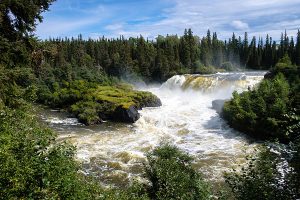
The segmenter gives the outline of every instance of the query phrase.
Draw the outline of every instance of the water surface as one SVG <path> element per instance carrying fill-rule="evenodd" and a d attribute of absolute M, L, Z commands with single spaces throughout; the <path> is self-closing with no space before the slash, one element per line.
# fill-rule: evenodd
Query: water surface
<path fill-rule="evenodd" d="M 145 159 L 145 154 L 163 142 L 168 142 L 191 154 L 195 159 L 194 163 L 195 168 L 203 173 L 205 177 L 215 181 L 221 181 L 223 172 L 244 162 L 245 155 L 251 152 L 256 144 L 247 139 L 244 135 L 230 128 L 220 117 L 212 107 L 212 101 L 216 99 L 229 99 L 234 90 L 241 92 L 252 88 L 261 81 L 265 72 L 242 72 L 237 73 L 219 73 L 212 75 L 176 75 L 162 85 L 150 86 L 138 89 L 154 92 L 161 100 L 163 105 L 158 108 L 144 108 L 141 112 L 141 118 L 135 123 L 131 125 L 119 123 L 106 122 L 100 125 L 87 127 L 77 122 L 76 118 L 70 118 L 66 113 L 50 110 L 43 112 L 42 118 L 60 134 L 58 140 L 66 140 L 77 146 L 77 160 L 84 162 L 84 173 L 93 175 L 99 178 L 103 184 L 112 184 L 118 186 L 125 186 L 131 179 L 140 177 Z"/>

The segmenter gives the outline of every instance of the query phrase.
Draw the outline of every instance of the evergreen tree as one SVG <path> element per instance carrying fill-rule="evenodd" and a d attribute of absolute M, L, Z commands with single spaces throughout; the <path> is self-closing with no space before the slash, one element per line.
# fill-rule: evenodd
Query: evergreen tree
<path fill-rule="evenodd" d="M 273 59 L 272 63 L 272 67 L 274 67 L 278 60 L 278 56 L 277 45 L 275 41 L 273 41 L 272 48 L 272 61 Z"/>
<path fill-rule="evenodd" d="M 292 63 L 295 63 L 296 58 L 295 57 L 295 46 L 293 37 L 291 37 L 291 38 L 288 49 L 288 54 L 292 61 Z"/>
<path fill-rule="evenodd" d="M 248 34 L 246 31 L 244 34 L 243 46 L 242 44 L 243 50 L 242 48 L 241 55 L 242 65 L 246 66 L 247 62 L 248 64 L 249 54 L 249 47 Z"/>
<path fill-rule="evenodd" d="M 300 30 L 298 30 L 297 37 L 296 49 L 295 56 L 295 60 L 297 65 L 300 66 Z"/>
<path fill-rule="evenodd" d="M 65 77 L 68 80 L 81 76 L 79 71 L 86 68 L 100 72 L 101 70 L 109 75 L 121 77 L 124 74 L 135 74 L 140 75 L 147 80 L 157 80 L 161 81 L 177 73 L 214 72 L 208 67 L 223 68 L 228 65 L 231 70 L 233 65 L 247 68 L 258 69 L 268 69 L 276 64 L 282 53 L 286 51 L 291 58 L 294 63 L 299 63 L 299 35 L 295 44 L 293 37 L 290 39 L 283 33 L 280 44 L 278 48 L 275 41 L 267 34 L 265 43 L 260 36 L 257 43 L 255 36 L 249 46 L 248 35 L 246 32 L 244 38 L 238 37 L 233 33 L 232 37 L 228 40 L 224 42 L 218 39 L 216 33 L 211 33 L 209 29 L 206 36 L 199 40 L 198 36 L 193 35 L 192 29 L 186 29 L 183 36 L 179 37 L 176 35 L 158 36 L 155 41 L 145 40 L 142 36 L 135 38 L 124 39 L 123 35 L 116 39 L 108 39 L 103 37 L 96 40 L 85 40 L 80 36 L 76 38 L 58 38 L 40 42 L 40 47 L 36 49 L 34 65 L 34 70 L 37 75 L 42 73 L 41 66 L 46 64 L 55 67 L 54 74 Z M 287 50 L 284 50 L 287 43 L 289 45 Z"/>
<path fill-rule="evenodd" d="M 249 47 L 250 50 L 249 55 L 249 59 L 247 65 L 252 68 L 255 69 L 257 69 L 258 65 L 258 54 L 256 44 L 256 38 L 255 35 L 252 39 L 251 43 Z"/>
<path fill-rule="evenodd" d="M 180 45 L 181 51 L 181 61 L 184 66 L 187 67 L 191 66 L 191 57 L 190 53 L 191 53 L 189 41 L 188 31 L 185 28 L 184 35 L 181 39 Z"/>

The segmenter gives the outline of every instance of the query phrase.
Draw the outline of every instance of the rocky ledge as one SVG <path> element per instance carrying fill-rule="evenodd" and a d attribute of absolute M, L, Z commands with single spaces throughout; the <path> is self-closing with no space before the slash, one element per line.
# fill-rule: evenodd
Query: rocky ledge
<path fill-rule="evenodd" d="M 140 117 L 138 110 L 143 108 L 144 107 L 158 107 L 162 105 L 161 102 L 161 100 L 157 97 L 153 95 L 151 98 L 146 99 L 142 99 L 146 102 L 143 103 L 142 107 L 137 107 L 136 105 L 122 106 L 122 105 L 117 107 L 113 114 L 112 119 L 114 121 L 129 123 L 133 123 L 139 119 Z"/>

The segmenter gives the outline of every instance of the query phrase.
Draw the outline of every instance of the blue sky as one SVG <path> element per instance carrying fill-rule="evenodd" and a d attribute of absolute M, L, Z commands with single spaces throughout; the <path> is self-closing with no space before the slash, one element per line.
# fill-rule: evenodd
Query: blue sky
<path fill-rule="evenodd" d="M 280 38 L 280 33 L 286 29 L 288 34 L 295 36 L 297 31 L 300 27 L 300 0 L 58 0 L 50 7 L 50 11 L 43 14 L 44 18 L 44 22 L 38 25 L 36 32 L 37 36 L 42 39 L 46 39 L 50 37 L 76 37 L 81 33 L 84 38 L 96 38 L 104 36 L 109 37 L 118 37 L 123 34 L 126 37 L 134 37 L 140 35 L 154 39 L 158 35 L 175 34 L 182 35 L 185 28 L 192 28 L 193 32 L 200 36 L 206 35 L 206 31 L 209 29 L 218 33 L 219 38 L 226 39 L 230 37 L 234 31 L 237 35 L 242 35 L 246 30 L 251 37 L 253 35 L 265 37 L 268 33 L 276 39 Z"/>

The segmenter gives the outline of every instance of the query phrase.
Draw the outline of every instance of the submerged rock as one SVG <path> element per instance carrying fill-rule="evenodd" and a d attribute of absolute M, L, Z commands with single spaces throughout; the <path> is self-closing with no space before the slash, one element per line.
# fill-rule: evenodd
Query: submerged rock
<path fill-rule="evenodd" d="M 213 101 L 212 102 L 212 108 L 218 112 L 216 113 L 220 113 L 218 114 L 222 113 L 223 107 L 225 102 L 229 100 L 222 99 L 218 99 Z"/>

